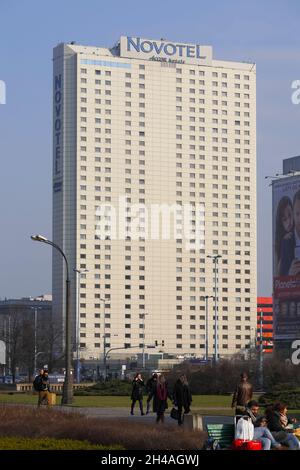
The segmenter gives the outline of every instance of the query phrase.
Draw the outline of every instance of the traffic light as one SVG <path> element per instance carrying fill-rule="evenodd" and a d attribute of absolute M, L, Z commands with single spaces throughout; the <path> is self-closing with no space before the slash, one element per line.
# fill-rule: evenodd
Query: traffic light
<path fill-rule="evenodd" d="M 155 340 L 155 346 L 158 346 L 158 342 L 159 341 Z"/>
<path fill-rule="evenodd" d="M 164 340 L 162 340 L 162 344 L 161 344 L 163 348 L 164 346 Z"/>

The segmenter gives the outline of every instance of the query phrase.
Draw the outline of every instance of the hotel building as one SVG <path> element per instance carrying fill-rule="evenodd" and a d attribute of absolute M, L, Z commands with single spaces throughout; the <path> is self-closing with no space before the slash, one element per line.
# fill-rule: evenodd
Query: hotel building
<path fill-rule="evenodd" d="M 256 257 L 256 64 L 214 59 L 212 47 L 143 39 L 134 37 L 122 37 L 113 48 L 83 46 L 72 43 L 60 44 L 54 48 L 53 105 L 54 122 L 53 141 L 53 239 L 66 253 L 70 265 L 73 338 L 76 343 L 76 303 L 79 298 L 79 329 L 80 357 L 87 359 L 101 359 L 105 340 L 105 349 L 130 347 L 130 354 L 139 353 L 158 342 L 153 352 L 161 350 L 169 354 L 204 356 L 207 331 L 209 356 L 214 354 L 215 299 L 209 297 L 207 312 L 205 296 L 217 296 L 218 349 L 221 358 L 248 348 L 255 339 L 257 319 Z M 65 274 L 62 256 L 53 252 L 53 315 L 64 331 Z M 160 210 L 159 222 L 163 231 L 170 219 L 170 233 L 152 235 L 159 219 L 153 220 L 152 208 Z M 188 233 L 182 222 L 184 210 L 190 215 Z M 220 255 L 215 272 L 213 259 L 209 256 Z M 77 283 L 74 268 L 83 271 Z M 104 205 L 114 208 L 103 215 Z M 112 230 L 115 213 L 118 221 Z M 126 355 L 128 351 L 120 349 L 119 354 Z"/>

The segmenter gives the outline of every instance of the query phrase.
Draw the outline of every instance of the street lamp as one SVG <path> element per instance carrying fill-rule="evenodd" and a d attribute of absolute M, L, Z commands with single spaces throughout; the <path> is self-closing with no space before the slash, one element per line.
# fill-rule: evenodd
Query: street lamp
<path fill-rule="evenodd" d="M 143 323 L 143 341 L 142 358 L 142 368 L 145 369 L 145 319 L 146 315 L 148 315 L 147 313 L 143 313 L 142 315 Z"/>
<path fill-rule="evenodd" d="M 259 358 L 260 358 L 259 363 L 259 367 L 260 375 L 259 373 L 261 390 L 263 390 L 263 328 L 262 330 L 263 324 L 263 311 L 260 307 L 260 354 Z"/>
<path fill-rule="evenodd" d="M 73 271 L 75 272 L 77 279 L 77 291 L 76 312 L 76 382 L 80 384 L 80 362 L 79 358 L 80 336 L 80 287 L 81 275 L 89 271 L 87 269 L 81 270 L 74 268 Z"/>
<path fill-rule="evenodd" d="M 37 348 L 37 311 L 38 309 L 42 309 L 42 307 L 29 307 L 34 310 L 34 375 L 36 372 L 36 366 Z"/>
<path fill-rule="evenodd" d="M 218 259 L 222 257 L 221 255 L 207 255 L 207 257 L 212 259 L 214 264 L 214 287 L 215 295 L 214 297 L 215 301 L 214 305 L 215 317 L 215 339 L 214 343 L 215 355 L 215 363 L 217 363 L 218 359 L 218 337 L 217 330 L 218 332 L 217 313 L 217 269 Z"/>
<path fill-rule="evenodd" d="M 101 300 L 103 303 L 103 360 L 104 376 L 104 380 L 106 383 L 106 336 L 105 317 L 105 300 L 104 298 L 100 298 L 100 302 Z"/>
<path fill-rule="evenodd" d="M 37 352 L 35 355 L 35 364 L 37 360 L 37 358 L 38 356 L 42 354 L 46 354 L 44 352 L 40 351 L 41 352 Z"/>
<path fill-rule="evenodd" d="M 208 300 L 209 298 L 213 298 L 215 296 L 209 296 L 207 295 L 202 297 L 206 302 L 206 318 L 205 335 L 205 360 L 208 361 Z"/>
<path fill-rule="evenodd" d="M 68 262 L 66 256 L 60 247 L 56 244 L 45 237 L 41 235 L 30 236 L 32 240 L 42 242 L 51 246 L 60 252 L 64 259 L 66 264 L 66 312 L 65 335 L 65 377 L 62 397 L 61 404 L 69 405 L 72 404 L 73 398 L 73 387 L 72 366 L 71 359 L 72 355 L 71 332 L 71 322 L 70 299 L 70 286 L 69 269 Z"/>

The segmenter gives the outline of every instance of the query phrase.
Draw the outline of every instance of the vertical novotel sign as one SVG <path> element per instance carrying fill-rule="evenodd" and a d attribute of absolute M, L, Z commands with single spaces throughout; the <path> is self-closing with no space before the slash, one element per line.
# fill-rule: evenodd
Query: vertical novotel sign
<path fill-rule="evenodd" d="M 63 152 L 62 145 L 62 108 L 63 88 L 63 84 L 62 73 L 54 76 L 54 165 L 53 174 L 54 180 L 58 177 L 62 176 L 62 156 Z M 53 188 L 55 193 L 61 190 L 62 182 L 55 180 Z"/>
<path fill-rule="evenodd" d="M 211 62 L 212 58 L 212 46 L 204 46 L 189 44 L 178 43 L 162 40 L 159 41 L 155 40 L 143 39 L 139 37 L 128 37 L 122 36 L 120 39 L 120 56 L 152 60 L 159 59 L 165 61 L 179 61 L 187 63 L 200 64 L 207 64 Z"/>
<path fill-rule="evenodd" d="M 0 104 L 6 104 L 6 85 L 4 81 L 2 80 L 0 80 Z"/>

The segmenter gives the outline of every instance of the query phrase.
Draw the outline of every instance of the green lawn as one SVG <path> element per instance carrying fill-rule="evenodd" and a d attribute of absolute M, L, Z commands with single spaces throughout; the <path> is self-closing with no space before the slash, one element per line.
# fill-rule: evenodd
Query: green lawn
<path fill-rule="evenodd" d="M 17 436 L 18 437 L 6 437 L 0 436 L 0 450 L 69 450 L 115 450 L 123 450 L 124 448 L 120 446 L 116 445 L 110 446 L 104 446 L 91 443 L 87 441 L 83 441 L 67 439 L 43 438 L 29 438 Z"/>
<path fill-rule="evenodd" d="M 124 396 L 75 396 L 73 406 L 82 407 L 102 407 L 106 408 L 121 407 L 128 407 L 130 403 L 130 397 Z M 231 396 L 200 395 L 193 396 L 192 408 L 219 407 L 223 408 L 226 407 L 230 408 L 231 400 Z M 6 393 L 0 393 L 0 403 L 31 404 L 36 404 L 38 399 L 37 395 L 30 394 Z M 57 396 L 57 404 L 60 404 L 61 396 Z"/>
<path fill-rule="evenodd" d="M 195 395 L 193 398 L 192 407 L 192 411 L 205 415 L 232 415 L 233 411 L 231 408 L 231 396 L 219 395 Z M 130 397 L 122 396 L 75 396 L 74 399 L 73 406 L 78 407 L 91 407 L 114 408 L 118 407 L 129 408 L 130 404 Z M 4 393 L 0 393 L 0 403 L 23 404 L 37 404 L 38 395 L 16 393 L 12 394 Z M 300 410 L 290 410 L 290 414 L 296 413 L 300 415 Z M 61 396 L 57 396 L 57 405 L 60 405 L 61 400 Z M 210 408 L 217 408 L 214 410 L 208 409 Z M 169 409 L 171 404 L 169 401 Z M 146 398 L 143 402 L 146 403 Z M 225 410 L 221 408 L 227 408 Z"/>

